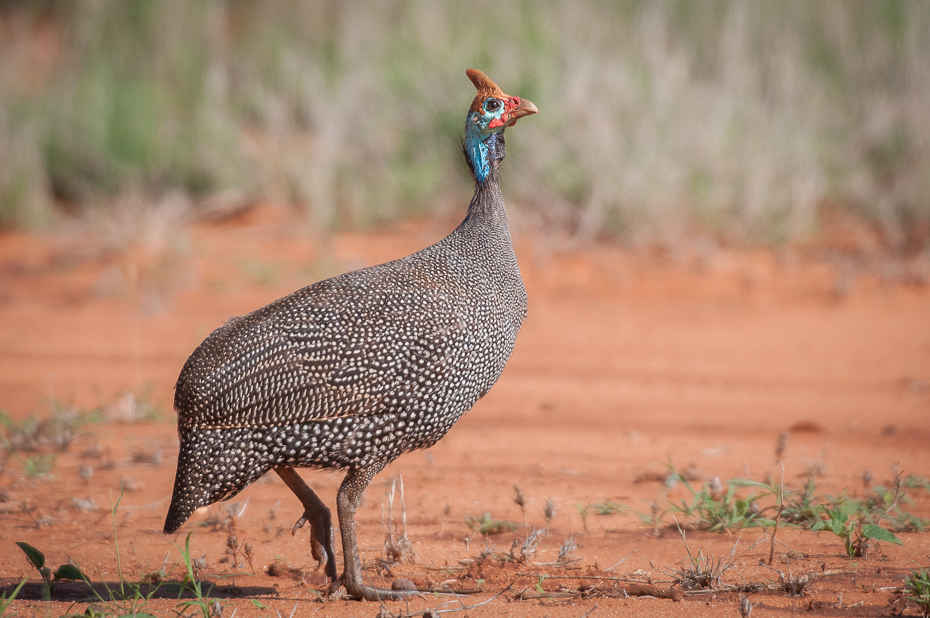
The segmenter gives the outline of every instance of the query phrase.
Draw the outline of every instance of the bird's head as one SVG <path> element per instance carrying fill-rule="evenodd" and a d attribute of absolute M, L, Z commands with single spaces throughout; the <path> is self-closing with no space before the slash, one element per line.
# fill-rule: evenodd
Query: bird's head
<path fill-rule="evenodd" d="M 468 69 L 466 73 L 478 91 L 466 117 L 465 136 L 465 149 L 466 157 L 478 181 L 483 182 L 490 172 L 491 161 L 498 161 L 503 158 L 503 140 L 501 139 L 506 128 L 514 125 L 522 117 L 539 112 L 536 107 L 530 100 L 505 94 L 494 82 L 481 71 L 476 69 Z"/>
<path fill-rule="evenodd" d="M 505 94 L 494 82 L 481 71 L 476 69 L 468 69 L 466 73 L 478 91 L 469 111 L 466 121 L 466 130 L 471 127 L 486 136 L 492 133 L 502 132 L 506 128 L 515 124 L 519 118 L 528 115 L 538 113 L 536 106 L 529 100 Z"/>

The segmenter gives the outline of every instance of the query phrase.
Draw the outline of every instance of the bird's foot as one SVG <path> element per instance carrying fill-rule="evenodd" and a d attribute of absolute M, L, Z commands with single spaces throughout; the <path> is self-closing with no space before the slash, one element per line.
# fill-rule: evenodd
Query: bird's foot
<path fill-rule="evenodd" d="M 346 592 L 351 598 L 369 601 L 403 600 L 422 594 L 414 588 L 386 589 L 377 588 L 363 584 L 360 582 L 356 582 L 350 586 L 346 586 Z M 409 583 L 409 580 L 397 580 Z"/>
<path fill-rule="evenodd" d="M 421 594 L 409 579 L 396 579 L 391 589 L 383 589 L 370 586 L 358 581 L 347 587 L 345 575 L 343 575 L 331 583 L 327 590 L 327 600 L 337 600 L 346 596 L 356 600 L 379 601 L 408 599 Z"/>
<path fill-rule="evenodd" d="M 336 572 L 335 549 L 334 536 L 329 512 L 305 510 L 304 514 L 296 521 L 292 529 L 292 535 L 296 535 L 297 531 L 308 523 L 310 524 L 310 535 L 311 555 L 318 562 L 314 570 L 324 567 L 326 574 L 333 583 L 337 580 Z"/>

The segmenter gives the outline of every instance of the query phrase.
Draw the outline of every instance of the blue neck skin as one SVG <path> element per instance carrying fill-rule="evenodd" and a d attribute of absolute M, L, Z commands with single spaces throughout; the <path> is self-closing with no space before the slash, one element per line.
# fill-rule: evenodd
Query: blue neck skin
<path fill-rule="evenodd" d="M 495 131 L 486 136 L 482 134 L 478 124 L 470 120 L 467 124 L 465 138 L 465 149 L 476 178 L 478 182 L 484 182 L 490 173 L 492 160 L 498 160 L 502 158 L 498 152 L 498 136 L 503 131 Z"/>

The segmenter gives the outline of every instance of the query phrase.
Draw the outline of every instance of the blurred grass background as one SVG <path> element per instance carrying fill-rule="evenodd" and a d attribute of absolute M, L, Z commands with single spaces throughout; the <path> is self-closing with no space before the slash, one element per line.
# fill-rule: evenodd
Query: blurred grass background
<path fill-rule="evenodd" d="M 542 112 L 508 133 L 512 153 L 504 170 L 507 196 L 540 225 L 555 226 L 583 239 L 607 236 L 629 241 L 692 230 L 746 243 L 778 244 L 807 238 L 816 231 L 824 209 L 839 209 L 869 220 L 898 253 L 930 252 L 930 3 L 921 0 L 645 1 L 611 2 L 572 0 L 437 2 L 428 0 L 360 2 L 78 0 L 71 2 L 5 2 L 0 12 L 0 226 L 42 226 L 63 214 L 105 217 L 128 201 L 153 209 L 176 203 L 193 212 L 224 200 L 291 202 L 304 211 L 313 230 L 371 226 L 468 198 L 471 182 L 457 146 L 473 88 L 463 74 L 467 66 L 481 67 L 508 92 L 532 99 Z"/>

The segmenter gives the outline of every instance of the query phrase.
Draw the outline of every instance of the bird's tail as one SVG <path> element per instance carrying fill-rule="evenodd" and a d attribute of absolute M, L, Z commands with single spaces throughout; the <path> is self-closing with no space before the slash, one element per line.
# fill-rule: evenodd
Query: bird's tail
<path fill-rule="evenodd" d="M 191 435 L 181 435 L 181 442 L 177 468 L 171 502 L 168 511 L 164 526 L 164 533 L 169 534 L 174 532 L 185 523 L 196 509 L 209 503 L 209 491 L 205 491 L 203 479 L 203 470 L 207 462 L 201 460 L 197 442 Z"/>
<path fill-rule="evenodd" d="M 164 527 L 165 534 L 175 532 L 198 508 L 231 498 L 269 470 L 271 466 L 263 451 L 256 448 L 262 445 L 255 441 L 252 430 L 241 428 L 215 428 L 211 429 L 194 428 L 181 432 L 177 469 L 172 497 Z"/>

